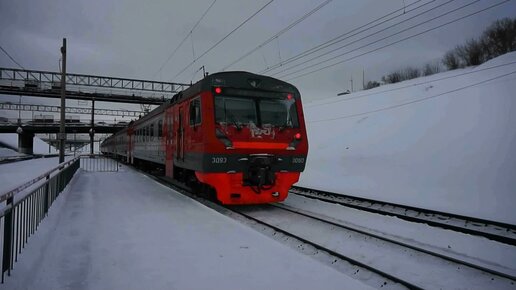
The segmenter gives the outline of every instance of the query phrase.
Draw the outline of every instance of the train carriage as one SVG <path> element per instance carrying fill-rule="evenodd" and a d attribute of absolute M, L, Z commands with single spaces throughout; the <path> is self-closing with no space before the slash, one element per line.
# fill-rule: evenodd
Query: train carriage
<path fill-rule="evenodd" d="M 207 76 L 203 79 L 177 95 L 142 118 L 132 123 L 124 130 L 106 139 L 101 145 L 101 152 L 115 154 L 125 158 L 130 163 L 146 162 L 162 166 L 167 177 L 199 188 L 210 189 L 222 204 L 251 204 L 277 202 L 285 199 L 290 188 L 298 179 L 305 166 L 308 146 L 300 93 L 293 85 L 270 77 L 244 72 L 222 72 Z"/>

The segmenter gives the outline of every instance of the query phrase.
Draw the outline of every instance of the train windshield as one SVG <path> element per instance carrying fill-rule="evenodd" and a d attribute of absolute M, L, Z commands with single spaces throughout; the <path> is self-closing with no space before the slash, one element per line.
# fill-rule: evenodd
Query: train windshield
<path fill-rule="evenodd" d="M 264 98 L 258 98 L 226 96 L 215 96 L 215 114 L 216 122 L 237 125 L 235 126 L 246 125 L 252 123 L 261 126 L 290 127 L 299 127 L 297 112 L 294 99 Z"/>

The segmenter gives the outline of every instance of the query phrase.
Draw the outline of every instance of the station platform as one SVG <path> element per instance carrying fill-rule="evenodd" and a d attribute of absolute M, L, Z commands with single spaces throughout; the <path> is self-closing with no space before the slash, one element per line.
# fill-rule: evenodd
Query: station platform
<path fill-rule="evenodd" d="M 7 289 L 366 289 L 368 286 L 282 244 L 173 190 L 130 168 L 123 165 L 118 172 L 89 172 L 79 169 L 68 186 L 50 209 L 48 217 L 44 219 L 35 235 L 31 237 L 18 259 L 15 269 L 0 288 Z"/>

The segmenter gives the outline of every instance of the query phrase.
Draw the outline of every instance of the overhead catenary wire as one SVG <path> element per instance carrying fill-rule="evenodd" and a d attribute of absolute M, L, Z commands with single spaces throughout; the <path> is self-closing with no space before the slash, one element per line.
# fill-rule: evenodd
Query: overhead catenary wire
<path fill-rule="evenodd" d="M 349 101 L 366 97 L 374 95 L 378 95 L 407 88 L 414 87 L 443 80 L 455 78 L 467 75 L 473 74 L 506 66 L 516 64 L 516 61 L 512 62 L 491 66 L 470 71 L 443 77 L 437 78 L 431 78 L 430 80 L 419 82 L 412 84 L 394 88 L 383 90 L 373 92 L 363 93 L 357 96 L 345 98 L 339 98 L 339 99 L 326 102 L 322 102 L 314 104 L 308 104 L 304 105 L 311 108 L 325 105 L 329 105 L 342 102 Z"/>
<path fill-rule="evenodd" d="M 444 6 L 456 0 L 448 0 L 448 1 L 437 6 L 428 9 L 408 18 L 377 31 L 350 42 L 302 62 L 294 65 L 272 74 L 274 76 L 285 72 L 327 55 L 347 47 L 351 45 L 359 42 L 374 35 L 378 34 L 387 30 L 393 27 L 403 23 L 416 18 L 422 15 Z M 315 66 L 329 61 L 339 57 L 350 53 L 392 37 L 413 29 L 417 27 L 425 24 L 445 16 L 463 9 L 476 3 L 482 0 L 475 0 L 475 1 L 468 3 L 464 5 L 448 11 L 440 15 L 431 18 L 419 23 L 410 26 L 399 31 L 379 39 L 371 42 L 367 44 L 325 60 L 315 64 L 310 65 L 302 69 L 307 69 Z M 300 72 L 300 70 L 297 71 L 292 73 Z M 290 73 L 286 74 L 289 75 Z"/>
<path fill-rule="evenodd" d="M 244 25 L 262 11 L 275 0 L 271 0 L 268 2 L 258 10 L 255 12 L 236 27 L 230 32 L 204 52 L 199 56 L 196 58 L 180 71 L 174 76 L 174 79 L 180 75 L 196 62 L 197 60 L 201 58 L 215 48 L 232 34 Z"/>
<path fill-rule="evenodd" d="M 385 111 L 402 107 L 413 104 L 418 103 L 452 93 L 456 92 L 473 87 L 490 82 L 491 81 L 505 77 L 516 73 L 516 70 L 511 72 L 507 73 L 490 78 L 477 83 L 461 87 L 431 96 L 425 97 L 415 100 L 394 105 L 378 109 L 360 113 L 338 117 L 332 118 L 309 121 L 307 122 L 314 123 L 323 122 L 351 118 L 370 114 Z"/>
<path fill-rule="evenodd" d="M 282 62 L 277 63 L 259 72 L 261 74 L 266 73 L 277 68 L 313 53 L 328 46 L 333 44 L 341 38 L 347 36 L 352 33 L 360 30 L 360 31 L 348 37 L 353 36 L 371 29 L 389 21 L 399 17 L 403 16 L 403 14 L 396 15 L 392 17 L 378 23 L 368 28 L 368 26 L 385 18 L 395 14 L 403 10 L 403 8 L 400 9 L 397 9 L 384 15 L 369 22 L 337 36 L 321 44 L 315 46 L 287 59 Z M 427 2 L 408 11 L 409 12 L 413 11 L 429 4 L 437 0 L 432 0 Z M 408 7 L 414 5 L 423 0 L 418 0 L 406 6 Z"/>
<path fill-rule="evenodd" d="M 217 0 L 213 0 L 213 1 L 198 20 L 195 24 L 190 31 L 183 39 L 179 44 L 172 52 L 154 75 L 153 78 L 162 71 L 167 64 L 172 58 L 175 54 L 188 38 L 189 37 L 193 34 L 193 32 L 204 18 L 210 10 L 213 7 Z M 193 47 L 193 42 L 192 45 Z"/>
<path fill-rule="evenodd" d="M 0 44 L 0 50 L 2 50 L 7 57 L 18 66 L 23 69 L 25 69 L 22 65 L 15 60 Z"/>
<path fill-rule="evenodd" d="M 458 18 L 414 34 L 393 42 L 387 44 L 352 57 L 339 61 L 333 63 L 317 69 L 292 77 L 286 80 L 291 80 L 299 78 L 340 64 L 357 58 L 374 52 L 382 49 L 402 42 L 407 40 L 424 34 L 459 21 L 483 12 L 501 5 L 512 0 L 505 0 L 492 5 L 487 7 L 468 14 Z M 282 77 L 285 77 L 302 71 L 308 69 L 306 68 L 290 73 Z M 333 59 L 340 57 L 336 56 L 331 59 Z M 320 64 L 328 60 L 318 63 Z M 309 66 L 313 67 L 314 65 Z"/>
<path fill-rule="evenodd" d="M 238 58 L 234 61 L 222 68 L 222 72 L 226 70 L 230 67 L 234 65 L 255 52 L 272 41 L 288 31 L 315 13 L 328 4 L 334 0 L 326 0 L 296 20 L 263 42 L 254 48 L 244 54 Z"/>

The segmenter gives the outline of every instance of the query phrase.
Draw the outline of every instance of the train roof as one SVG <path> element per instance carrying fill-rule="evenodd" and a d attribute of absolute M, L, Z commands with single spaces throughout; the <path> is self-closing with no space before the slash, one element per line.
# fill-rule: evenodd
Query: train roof
<path fill-rule="evenodd" d="M 242 89 L 265 91 L 283 92 L 288 93 L 293 93 L 295 98 L 299 98 L 300 96 L 298 89 L 293 85 L 284 81 L 271 77 L 252 73 L 244 71 L 230 71 L 226 72 L 220 72 L 208 75 L 191 86 L 173 96 L 168 102 L 164 103 L 139 119 L 129 124 L 129 126 L 134 126 L 143 123 L 164 111 L 168 107 L 187 98 L 194 96 L 200 93 L 201 91 L 210 90 L 215 86 L 224 87 L 236 87 Z M 115 134 L 125 131 L 121 130 Z"/>
<path fill-rule="evenodd" d="M 169 103 L 173 104 L 178 102 L 185 98 L 188 98 L 201 92 L 201 91 L 210 90 L 213 86 L 226 87 L 236 87 L 242 89 L 268 91 L 291 93 L 295 93 L 295 97 L 299 98 L 299 90 L 293 85 L 275 78 L 243 71 L 230 71 L 228 72 L 219 72 L 207 76 L 183 91 L 173 96 Z"/>

